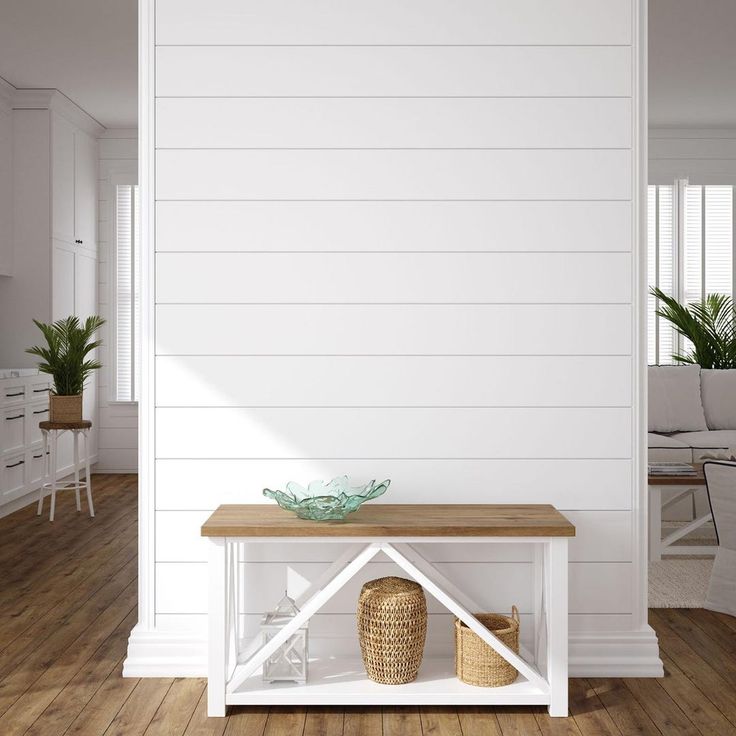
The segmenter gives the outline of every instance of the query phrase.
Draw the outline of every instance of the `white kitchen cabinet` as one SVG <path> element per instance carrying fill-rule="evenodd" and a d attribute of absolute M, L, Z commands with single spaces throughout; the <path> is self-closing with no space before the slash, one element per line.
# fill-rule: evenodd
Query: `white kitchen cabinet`
<path fill-rule="evenodd" d="M 97 141 L 85 132 L 80 130 L 60 115 L 52 114 L 51 150 L 52 154 L 52 223 L 54 239 L 80 246 L 90 250 L 96 250 L 97 182 Z"/>
<path fill-rule="evenodd" d="M 53 237 L 58 240 L 69 243 L 73 243 L 75 239 L 75 225 L 74 221 L 75 203 L 75 127 L 60 115 L 51 114 L 51 143 L 52 219 Z"/>
<path fill-rule="evenodd" d="M 51 320 L 57 320 L 75 313 L 75 289 L 76 255 L 74 247 L 62 241 L 54 240 L 53 244 L 52 261 L 52 309 Z"/>
<path fill-rule="evenodd" d="M 104 129 L 60 93 L 18 90 L 12 111 L 13 131 L 12 140 L 13 184 L 12 211 L 14 258 L 12 276 L 4 279 L 0 291 L 0 367 L 31 367 L 36 361 L 24 352 L 26 347 L 42 342 L 42 335 L 33 324 L 33 318 L 48 323 L 74 314 L 83 319 L 97 312 L 97 139 Z M 38 422 L 47 417 L 44 388 L 34 389 L 24 379 L 7 379 L 9 383 L 0 394 L 0 456 L 0 517 L 8 510 L 2 504 L 19 499 L 36 479 L 40 468 Z M 97 413 L 97 381 L 94 377 L 85 387 L 84 409 L 86 418 L 93 422 L 91 458 L 95 461 Z M 59 445 L 60 475 L 71 462 L 71 438 L 62 437 Z M 16 406 L 22 409 L 22 418 L 5 419 Z M 22 455 L 22 462 L 15 458 L 16 452 Z"/>
<path fill-rule="evenodd" d="M 42 440 L 38 424 L 48 418 L 49 389 L 51 384 L 49 376 L 38 374 L 28 376 L 0 379 L 0 516 L 4 514 L 2 506 L 38 489 L 43 481 L 44 466 Z M 60 453 L 60 475 L 71 470 L 72 459 L 71 446 Z"/>
<path fill-rule="evenodd" d="M 74 236 L 75 243 L 89 250 L 96 250 L 97 214 L 97 141 L 83 131 L 76 131 L 75 136 L 74 203 Z"/>

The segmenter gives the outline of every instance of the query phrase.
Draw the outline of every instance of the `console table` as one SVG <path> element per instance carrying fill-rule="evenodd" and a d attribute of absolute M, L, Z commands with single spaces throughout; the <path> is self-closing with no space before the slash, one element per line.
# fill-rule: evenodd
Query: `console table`
<path fill-rule="evenodd" d="M 568 539 L 575 535 L 575 527 L 551 505 L 388 505 L 368 503 L 342 522 L 316 522 L 302 520 L 274 505 L 221 505 L 202 526 L 201 535 L 209 538 L 209 586 L 208 715 L 225 716 L 227 704 L 254 705 L 380 705 L 419 704 L 498 705 L 544 704 L 552 716 L 568 716 Z M 331 658 L 311 663 L 308 683 L 264 683 L 260 676 L 262 663 L 378 553 L 382 552 L 519 671 L 518 679 L 509 686 L 486 688 L 468 685 L 455 678 L 453 658 L 425 658 L 416 681 L 402 685 L 381 685 L 368 679 L 360 661 Z M 517 655 L 480 624 L 472 613 L 484 610 L 416 551 L 413 545 L 421 542 L 442 544 L 467 542 L 532 544 L 534 549 L 534 640 L 533 653 L 522 647 Z M 242 590 L 238 572 L 240 544 L 279 541 L 327 545 L 348 542 L 349 547 L 297 601 L 301 612 L 265 644 L 257 638 L 241 651 L 237 601 L 249 592 Z"/>

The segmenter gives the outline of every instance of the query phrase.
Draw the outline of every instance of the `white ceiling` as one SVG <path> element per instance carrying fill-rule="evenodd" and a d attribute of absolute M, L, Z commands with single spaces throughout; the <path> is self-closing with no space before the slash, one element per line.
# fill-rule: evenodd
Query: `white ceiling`
<path fill-rule="evenodd" d="M 696 127 L 736 127 L 736 0 L 649 0 L 649 125 L 654 127 L 667 126 Z"/>
<path fill-rule="evenodd" d="M 137 127 L 137 0 L 0 0 L 0 76 L 18 88 L 56 88 L 71 99 L 105 127 Z"/>

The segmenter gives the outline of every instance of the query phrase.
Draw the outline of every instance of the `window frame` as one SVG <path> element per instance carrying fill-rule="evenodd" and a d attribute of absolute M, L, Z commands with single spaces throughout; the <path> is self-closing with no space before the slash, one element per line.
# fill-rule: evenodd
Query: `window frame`
<path fill-rule="evenodd" d="M 736 178 L 728 176 L 707 177 L 707 181 L 698 177 L 676 176 L 668 181 L 661 177 L 647 184 L 647 194 L 650 187 L 655 187 L 655 261 L 658 275 L 660 246 L 659 187 L 669 186 L 673 188 L 672 204 L 673 238 L 673 296 L 681 303 L 686 303 L 685 245 L 686 241 L 685 223 L 686 191 L 687 186 L 701 187 L 702 206 L 701 227 L 701 269 L 702 293 L 706 294 L 706 241 L 705 234 L 706 224 L 705 211 L 706 187 L 730 186 L 732 190 L 732 234 L 731 238 L 732 256 L 731 279 L 731 295 L 736 302 Z M 661 363 L 659 333 L 659 317 L 655 323 L 655 359 L 658 365 L 671 365 L 676 363 Z M 673 327 L 673 352 L 681 354 L 685 348 L 683 337 Z M 647 334 L 647 355 L 649 351 L 651 335 Z M 648 289 L 651 282 L 649 273 L 647 279 Z M 647 238 L 646 246 L 648 255 L 649 242 Z"/>

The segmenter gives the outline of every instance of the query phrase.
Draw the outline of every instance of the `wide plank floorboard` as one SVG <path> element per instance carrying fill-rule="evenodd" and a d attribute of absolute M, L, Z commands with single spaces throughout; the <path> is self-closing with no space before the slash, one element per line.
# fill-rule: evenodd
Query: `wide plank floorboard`
<path fill-rule="evenodd" d="M 96 517 L 76 513 L 73 494 L 61 494 L 57 501 L 57 521 L 48 523 L 48 500 L 44 516 L 36 516 L 34 504 L 0 520 L 0 735 L 9 736 L 527 736 L 736 736 L 736 619 L 702 610 L 652 609 L 649 620 L 658 633 L 666 674 L 664 679 L 575 679 L 570 682 L 570 719 L 552 719 L 542 707 L 337 707 L 232 707 L 225 718 L 208 718 L 205 679 L 138 679 L 121 677 L 129 632 L 136 621 L 137 560 L 136 555 L 137 496 L 136 475 L 93 475 Z"/>

